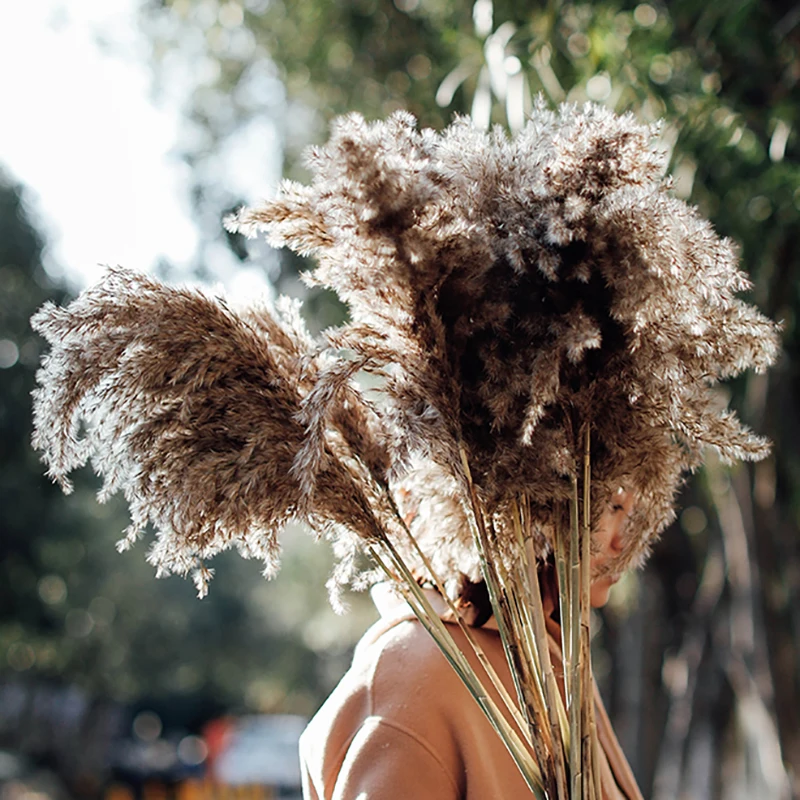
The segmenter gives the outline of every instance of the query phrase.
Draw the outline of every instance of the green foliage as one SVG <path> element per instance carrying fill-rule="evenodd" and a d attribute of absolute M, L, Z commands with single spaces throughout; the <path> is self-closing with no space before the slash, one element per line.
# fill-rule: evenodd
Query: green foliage
<path fill-rule="evenodd" d="M 28 318 L 45 299 L 61 300 L 65 294 L 56 290 L 41 268 L 42 239 L 29 223 L 18 189 L 0 184 L 0 359 L 2 363 L 2 380 L 0 384 L 0 477 L 0 502 L 4 508 L 0 544 L 0 614 L 5 621 L 15 620 L 22 624 L 46 625 L 48 613 L 37 600 L 37 577 L 35 569 L 39 556 L 33 532 L 42 521 L 42 509 L 49 508 L 60 492 L 43 477 L 38 461 L 29 444 L 31 428 L 29 396 L 34 384 L 33 371 L 41 354 L 40 343 L 28 326 Z M 66 532 L 60 542 L 53 544 L 54 558 L 66 558 L 67 553 L 75 548 L 75 531 Z"/>
<path fill-rule="evenodd" d="M 144 547 L 119 556 L 114 545 L 128 521 L 122 501 L 99 505 L 95 497 L 98 482 L 86 470 L 76 476 L 74 493 L 66 497 L 48 479 L 31 446 L 31 392 L 44 345 L 29 328 L 29 316 L 46 301 L 68 302 L 67 292 L 46 275 L 41 264 L 43 240 L 31 224 L 20 188 L 2 181 L 0 191 L 0 489 L 0 675 L 75 683 L 95 694 L 129 702 L 149 698 L 194 698 L 199 717 L 224 709 L 311 712 L 335 680 L 330 664 L 342 666 L 350 644 L 367 619 L 363 612 L 350 619 L 336 618 L 328 606 L 324 583 L 329 566 L 325 548 L 297 530 L 285 536 L 284 572 L 276 583 L 267 583 L 256 565 L 233 556 L 219 559 L 220 579 L 210 597 L 198 602 L 191 581 L 154 580 L 154 570 L 144 559 Z"/>
<path fill-rule="evenodd" d="M 506 60 L 517 58 L 526 82 L 525 98 L 542 91 L 550 101 L 594 99 L 651 119 L 666 117 L 670 122 L 664 145 L 673 147 L 679 194 L 691 195 L 720 225 L 741 240 L 756 232 L 755 241 L 762 242 L 761 224 L 777 212 L 785 228 L 796 218 L 797 171 L 789 166 L 795 142 L 792 136 L 773 169 L 765 169 L 769 151 L 797 121 L 796 87 L 798 68 L 796 29 L 783 30 L 781 13 L 756 3 L 738 3 L 735 13 L 682 1 L 667 7 L 608 2 L 580 5 L 495 3 L 491 25 L 476 31 L 472 2 L 363 0 L 355 3 L 320 3 L 315 0 L 270 3 L 169 0 L 157 7 L 145 7 L 144 19 L 157 40 L 156 57 L 169 77 L 169 65 L 183 57 L 200 67 L 188 113 L 209 137 L 190 151 L 193 163 L 254 117 L 269 113 L 280 119 L 290 175 L 297 170 L 299 151 L 309 142 L 323 137 L 329 117 L 355 109 L 369 117 L 384 116 L 400 106 L 410 109 L 424 125 L 442 126 L 454 112 L 469 112 L 483 67 L 497 72 L 489 42 L 502 43 L 502 71 L 514 70 Z M 504 104 L 495 92 L 492 114 L 496 122 L 505 122 Z M 440 91 L 454 72 L 464 77 L 452 92 Z M 726 196 L 731 186 L 747 186 L 747 198 Z M 769 196 L 770 203 L 749 200 Z M 502 93 L 502 79 L 493 84 Z"/>

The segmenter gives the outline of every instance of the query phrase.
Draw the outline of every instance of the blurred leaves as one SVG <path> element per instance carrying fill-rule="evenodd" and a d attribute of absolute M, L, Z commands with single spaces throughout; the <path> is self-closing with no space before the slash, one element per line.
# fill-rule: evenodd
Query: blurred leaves
<path fill-rule="evenodd" d="M 167 0 L 143 5 L 142 23 L 153 38 L 157 81 L 163 93 L 178 84 L 186 89 L 184 156 L 195 169 L 196 198 L 209 238 L 221 236 L 220 211 L 241 199 L 225 193 L 233 187 L 218 159 L 229 138 L 241 142 L 248 127 L 275 129 L 289 177 L 302 177 L 300 154 L 308 144 L 322 139 L 332 116 L 354 110 L 374 119 L 403 106 L 416 115 L 422 125 L 443 126 L 456 111 L 519 128 L 535 94 L 542 93 L 550 102 L 594 100 L 650 120 L 667 118 L 661 145 L 671 150 L 677 193 L 699 204 L 721 230 L 741 241 L 757 284 L 757 297 L 773 297 L 771 268 L 798 216 L 800 180 L 795 163 L 799 107 L 796 101 L 800 64 L 797 27 L 787 8 L 740 1 L 732 13 L 686 0 L 668 5 L 643 3 L 544 4 L 454 0 L 358 0 L 351 2 L 235 0 Z M 285 260 L 276 281 L 290 287 L 297 265 Z M 249 191 L 268 193 L 272 178 Z"/>
<path fill-rule="evenodd" d="M 21 189 L 3 180 L 0 184 L 0 447 L 0 503 L 3 509 L 0 540 L 0 674 L 39 677 L 78 685 L 94 694 L 129 702 L 144 697 L 194 696 L 210 713 L 219 708 L 311 712 L 336 678 L 329 670 L 348 658 L 348 645 L 365 623 L 364 614 L 348 619 L 333 617 L 324 587 L 329 566 L 324 547 L 297 530 L 285 536 L 284 573 L 276 583 L 265 582 L 256 563 L 234 558 L 219 559 L 220 587 L 200 603 L 190 581 L 156 581 L 141 548 L 121 557 L 114 547 L 128 521 L 122 502 L 99 505 L 95 497 L 97 482 L 86 470 L 77 476 L 75 492 L 66 498 L 47 478 L 30 445 L 30 394 L 44 345 L 29 328 L 28 318 L 47 299 L 65 303 L 68 294 L 42 270 L 43 240 L 32 225 Z M 261 690 L 268 675 L 270 691 Z"/>

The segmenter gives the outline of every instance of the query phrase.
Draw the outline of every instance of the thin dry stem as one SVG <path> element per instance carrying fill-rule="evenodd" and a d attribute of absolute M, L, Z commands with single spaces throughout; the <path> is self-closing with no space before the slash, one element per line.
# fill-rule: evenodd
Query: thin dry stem
<path fill-rule="evenodd" d="M 554 788 L 554 773 L 546 767 L 551 763 L 552 756 L 540 748 L 538 738 L 544 726 L 536 727 L 537 719 L 537 705 L 527 679 L 536 673 L 530 661 L 521 657 L 520 637 L 516 636 L 509 606 L 504 600 L 503 588 L 493 568 L 498 566 L 502 561 L 489 558 L 490 544 L 487 534 L 485 522 L 472 478 L 467 455 L 462 443 L 459 448 L 462 468 L 467 485 L 472 513 L 470 518 L 473 524 L 473 531 L 486 584 L 501 638 L 521 707 L 527 719 L 534 745 L 541 753 L 537 752 L 537 756 L 541 761 L 544 781 L 548 784 L 547 789 L 551 795 Z"/>
<path fill-rule="evenodd" d="M 558 800 L 565 800 L 569 796 L 566 771 L 564 743 L 566 736 L 562 726 L 562 716 L 559 712 L 563 706 L 553 670 L 546 633 L 544 615 L 535 556 L 532 545 L 532 540 L 526 542 L 533 603 L 533 615 L 534 637 L 539 649 L 539 660 L 543 667 L 547 701 L 548 718 L 551 734 Z"/>
<path fill-rule="evenodd" d="M 471 474 L 468 459 L 463 444 L 459 450 L 463 472 L 466 480 L 471 510 L 470 521 L 472 525 L 476 546 L 480 556 L 481 566 L 495 617 L 514 680 L 520 704 L 526 710 L 525 695 L 511 655 L 517 648 L 515 643 L 511 639 L 508 625 L 507 612 L 500 599 L 500 594 L 496 575 L 491 569 L 489 558 L 488 540 L 485 523 Z"/>
<path fill-rule="evenodd" d="M 570 636 L 571 620 L 569 611 L 570 601 L 570 571 L 568 565 L 568 543 L 561 526 L 562 518 L 562 511 L 561 504 L 556 504 L 554 525 L 555 529 L 554 536 L 555 545 L 554 554 L 558 581 L 562 660 L 564 669 L 565 696 L 569 696 L 571 676 L 570 672 L 571 656 L 571 640 Z"/>
<path fill-rule="evenodd" d="M 577 476 L 572 476 L 573 491 L 570 516 L 571 530 L 570 553 L 570 604 L 569 608 L 570 620 L 570 683 L 569 706 L 570 728 L 570 767 L 571 791 L 573 800 L 578 800 L 582 797 L 581 788 L 581 707 L 582 689 L 580 651 L 580 633 L 581 617 L 580 612 L 581 568 L 579 525 L 579 498 Z"/>
<path fill-rule="evenodd" d="M 594 683 L 591 652 L 591 579 L 592 567 L 590 547 L 591 525 L 592 514 L 591 509 L 591 427 L 587 424 L 585 432 L 584 449 L 584 513 L 583 517 L 584 527 L 584 535 L 582 561 L 582 567 L 584 571 L 582 591 L 582 634 L 584 638 L 585 659 L 584 664 L 583 687 L 584 693 L 583 704 L 585 713 L 583 734 L 588 743 L 584 765 L 584 774 L 591 776 L 592 793 L 602 800 L 600 774 L 597 768 L 597 755 L 599 746 L 595 716 L 594 693 Z"/>
<path fill-rule="evenodd" d="M 583 468 L 583 511 L 581 545 L 581 658 L 581 766 L 583 778 L 583 795 L 585 800 L 589 799 L 594 781 L 592 766 L 592 745 L 591 738 L 594 720 L 593 708 L 594 704 L 591 658 L 591 603 L 590 599 L 592 566 L 590 545 L 591 539 L 591 474 L 590 425 L 586 424 L 584 435 Z"/>
<path fill-rule="evenodd" d="M 547 777 L 548 795 L 553 796 L 559 792 L 558 775 L 555 759 L 557 747 L 553 744 L 561 739 L 556 728 L 555 737 L 548 716 L 548 706 L 552 707 L 545 693 L 546 677 L 539 651 L 540 644 L 534 632 L 530 616 L 532 591 L 529 581 L 524 546 L 520 546 L 520 555 L 514 575 L 510 575 L 505 571 L 501 558 L 494 562 L 494 567 L 498 569 L 499 584 L 505 588 L 504 597 L 509 606 L 512 635 L 516 638 L 522 658 L 520 671 L 524 679 L 523 686 L 526 690 L 526 701 L 532 714 L 531 732 L 538 761 Z M 522 541 L 521 529 L 518 536 Z"/>
<path fill-rule="evenodd" d="M 568 738 L 569 729 L 566 709 L 553 674 L 544 615 L 544 610 L 536 561 L 535 546 L 530 526 L 529 506 L 526 498 L 515 501 L 513 521 L 518 539 L 520 558 L 523 568 L 523 578 L 524 596 L 527 600 L 524 605 L 524 632 L 531 641 L 531 661 L 537 665 L 538 677 L 541 681 L 541 691 L 543 699 L 547 695 L 548 714 L 555 710 L 558 722 L 558 735 L 554 735 L 555 740 L 560 740 L 563 747 Z M 552 681 L 547 678 L 549 671 Z"/>
<path fill-rule="evenodd" d="M 598 766 L 600 762 L 600 747 L 597 732 L 596 721 L 593 714 L 591 722 L 591 732 L 592 762 L 594 767 L 592 771 L 592 778 L 593 796 L 598 800 L 603 800 L 602 782 L 600 772 Z"/>

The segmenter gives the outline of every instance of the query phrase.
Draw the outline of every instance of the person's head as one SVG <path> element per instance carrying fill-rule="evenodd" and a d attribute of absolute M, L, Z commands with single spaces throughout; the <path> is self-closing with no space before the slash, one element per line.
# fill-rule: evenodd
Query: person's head
<path fill-rule="evenodd" d="M 603 569 L 621 552 L 625 525 L 635 505 L 635 495 L 631 491 L 620 488 L 611 499 L 602 514 L 593 532 L 592 538 L 595 548 L 592 558 L 592 575 L 601 574 L 592 580 L 590 592 L 591 607 L 598 608 L 606 604 L 611 587 L 620 577 Z"/>
<path fill-rule="evenodd" d="M 600 517 L 593 531 L 592 573 L 594 577 L 590 589 L 590 602 L 592 607 L 597 608 L 604 606 L 608 600 L 610 590 L 620 576 L 607 568 L 622 549 L 624 528 L 635 505 L 635 494 L 631 491 L 620 488 L 612 497 Z M 492 610 L 487 589 L 483 581 L 473 582 L 462 575 L 457 604 L 472 625 L 481 626 L 492 616 Z M 556 573 L 551 557 L 540 566 L 540 582 L 546 614 L 552 614 L 558 607 L 558 591 Z"/>

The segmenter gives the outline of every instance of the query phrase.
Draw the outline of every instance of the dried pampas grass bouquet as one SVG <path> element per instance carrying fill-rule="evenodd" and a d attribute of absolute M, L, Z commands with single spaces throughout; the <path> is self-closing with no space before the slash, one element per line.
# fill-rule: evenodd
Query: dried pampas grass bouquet
<path fill-rule="evenodd" d="M 762 371 L 777 357 L 777 326 L 736 296 L 750 284 L 738 268 L 734 246 L 670 192 L 652 128 L 597 106 L 564 106 L 554 113 L 538 105 L 525 129 L 511 140 L 500 130 L 484 133 L 462 118 L 443 131 L 420 130 L 406 112 L 369 125 L 356 114 L 337 120 L 328 143 L 309 152 L 310 186 L 285 182 L 274 199 L 228 219 L 228 227 L 317 258 L 309 282 L 333 289 L 348 306 L 351 321 L 315 340 L 306 333 L 297 308 L 287 303 L 235 313 L 223 300 L 115 269 L 66 308 L 43 307 L 32 323 L 51 343 L 35 395 L 35 445 L 66 490 L 68 472 L 90 460 L 105 480 L 102 495 L 124 491 L 133 515 L 125 546 L 151 522 L 158 534 L 148 557 L 162 572 L 193 573 L 202 593 L 209 576 L 206 559 L 229 546 L 264 560 L 268 574 L 277 568 L 279 531 L 296 518 L 335 541 L 342 559 L 333 583 L 356 580 L 354 553 L 368 552 L 379 575 L 391 577 L 488 715 L 537 797 L 594 797 L 597 791 L 588 617 L 593 525 L 616 489 L 623 485 L 638 498 L 619 555 L 605 570 L 618 572 L 643 560 L 651 543 L 672 519 L 675 494 L 684 473 L 698 466 L 707 447 L 726 460 L 763 458 L 768 446 L 720 404 L 714 384 L 750 368 Z M 485 580 L 517 685 L 517 702 L 506 694 L 490 667 L 478 675 L 418 586 L 421 575 L 437 586 L 472 647 L 479 649 L 452 600 L 462 577 Z M 558 574 L 566 700 L 558 692 L 547 645 L 536 565 L 552 557 Z M 368 394 L 356 379 L 361 372 L 376 376 Z M 486 684 L 498 689 L 499 703 L 490 699 Z"/>

